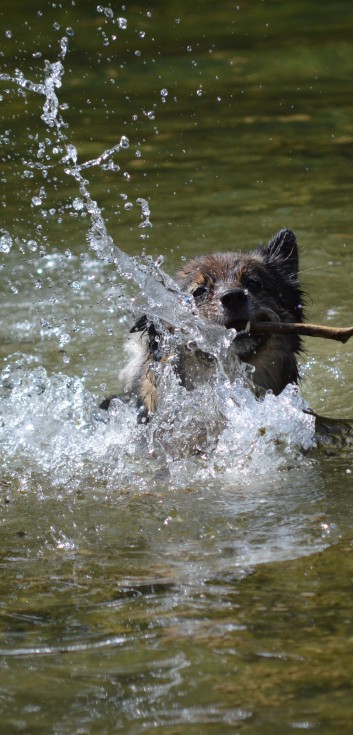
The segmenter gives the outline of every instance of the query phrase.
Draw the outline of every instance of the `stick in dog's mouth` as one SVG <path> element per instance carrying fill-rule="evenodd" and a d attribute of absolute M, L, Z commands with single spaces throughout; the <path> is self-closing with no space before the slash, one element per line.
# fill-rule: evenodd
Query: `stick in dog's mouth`
<path fill-rule="evenodd" d="M 273 321 L 269 322 L 245 322 L 235 321 L 226 326 L 229 328 L 234 328 L 237 333 L 236 338 L 246 334 L 263 335 L 268 335 L 295 334 L 304 336 L 317 337 L 339 341 L 343 343 L 347 342 L 353 335 L 353 327 L 343 328 L 328 327 L 323 325 L 310 324 L 306 323 L 290 323 Z"/>

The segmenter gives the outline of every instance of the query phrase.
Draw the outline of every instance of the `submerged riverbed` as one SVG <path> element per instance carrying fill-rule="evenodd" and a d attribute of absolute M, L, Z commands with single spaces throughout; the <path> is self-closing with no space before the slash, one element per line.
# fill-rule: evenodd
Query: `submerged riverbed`
<path fill-rule="evenodd" d="M 0 232 L 2 318 L 0 328 L 1 545 L 0 692 L 2 726 L 6 733 L 162 733 L 282 733 L 305 730 L 335 735 L 352 731 L 351 582 L 353 450 L 349 439 L 318 448 L 313 418 L 303 408 L 337 418 L 352 419 L 352 345 L 305 339 L 301 392 L 288 387 L 281 396 L 255 400 L 243 369 L 228 378 L 224 334 L 207 335 L 168 279 L 186 258 L 209 251 L 257 247 L 284 226 L 294 229 L 300 245 L 301 273 L 309 321 L 350 326 L 353 235 L 351 161 L 353 137 L 351 88 L 353 14 L 346 2 L 320 8 L 313 2 L 200 4 L 191 9 L 184 2 L 98 6 L 77 2 L 65 7 L 40 0 L 33 9 L 16 0 L 4 17 L 0 76 L 2 161 L 2 217 Z M 98 407 L 103 396 L 120 391 L 119 372 L 125 360 L 124 344 L 133 320 L 146 310 L 151 316 L 164 317 L 217 357 L 218 371 L 210 383 L 185 392 L 167 365 L 161 373 L 159 412 L 147 426 L 137 424 L 135 406 L 116 400 L 108 413 Z"/>

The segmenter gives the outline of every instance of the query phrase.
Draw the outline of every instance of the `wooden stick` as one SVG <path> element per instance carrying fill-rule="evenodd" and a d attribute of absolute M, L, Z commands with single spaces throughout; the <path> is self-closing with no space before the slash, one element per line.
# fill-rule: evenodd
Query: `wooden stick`
<path fill-rule="evenodd" d="M 306 336 L 337 340 L 343 343 L 347 342 L 353 335 L 353 327 L 343 328 L 333 327 L 304 323 L 261 322 L 250 322 L 249 329 L 250 333 L 257 334 L 294 334 Z"/>

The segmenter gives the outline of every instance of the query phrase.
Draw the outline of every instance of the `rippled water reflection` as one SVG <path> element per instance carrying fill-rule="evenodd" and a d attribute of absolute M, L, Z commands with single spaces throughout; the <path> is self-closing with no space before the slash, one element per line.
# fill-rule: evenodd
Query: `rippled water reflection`
<path fill-rule="evenodd" d="M 259 404 L 242 383 L 241 370 L 235 389 L 227 381 L 220 337 L 207 346 L 217 354 L 219 369 L 213 382 L 193 394 L 184 392 L 167 369 L 162 374 L 160 417 L 147 427 L 137 426 L 134 407 L 117 402 L 108 415 L 97 407 L 101 396 L 119 390 L 118 371 L 124 358 L 123 343 L 133 320 L 143 309 L 195 329 L 195 340 L 206 338 L 181 301 L 160 284 L 160 266 L 171 275 L 185 257 L 215 249 L 252 248 L 286 225 L 294 229 L 302 246 L 301 260 L 309 320 L 342 325 L 351 324 L 351 148 L 353 139 L 351 118 L 352 14 L 348 3 L 318 6 L 314 2 L 201 5 L 191 9 L 184 3 L 90 7 L 79 0 L 69 8 L 41 1 L 32 9 L 23 2 L 6 10 L 1 65 L 2 219 L 0 231 L 2 314 L 0 329 L 2 482 L 0 696 L 3 728 L 9 733 L 219 733 L 350 732 L 352 715 L 351 625 L 352 452 L 349 440 L 323 451 L 315 448 L 313 420 L 301 412 L 305 404 L 327 416 L 352 417 L 352 346 L 307 339 L 301 399 L 293 390 Z M 206 425 L 208 442 L 195 452 L 194 435 Z"/>

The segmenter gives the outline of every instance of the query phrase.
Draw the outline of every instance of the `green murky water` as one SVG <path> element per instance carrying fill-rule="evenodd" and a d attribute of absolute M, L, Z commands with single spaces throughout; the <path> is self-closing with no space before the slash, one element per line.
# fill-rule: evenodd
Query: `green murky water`
<path fill-rule="evenodd" d="M 131 321 L 121 304 L 139 295 L 128 277 L 121 284 L 113 263 L 88 248 L 89 217 L 77 181 L 62 164 L 65 144 L 76 145 L 79 162 L 97 161 L 81 171 L 113 242 L 130 255 L 164 256 L 163 269 L 172 274 L 184 257 L 216 249 L 249 248 L 266 241 L 283 226 L 294 228 L 301 246 L 302 279 L 308 295 L 308 320 L 345 326 L 351 324 L 353 231 L 351 222 L 353 127 L 352 119 L 353 11 L 350 3 L 281 2 L 159 3 L 142 4 L 48 3 L 42 0 L 31 7 L 23 1 L 0 7 L 2 33 L 0 73 L 12 78 L 1 80 L 1 300 L 2 421 L 0 652 L 1 731 L 8 733 L 103 734 L 266 733 L 309 730 L 327 735 L 352 732 L 352 451 L 349 445 L 328 453 L 291 454 L 286 466 L 279 464 L 269 445 L 247 446 L 243 462 L 222 456 L 175 462 L 172 448 L 160 463 L 158 430 L 147 448 L 128 415 L 111 426 L 93 422 L 96 397 L 117 389 L 123 342 Z M 301 392 L 313 408 L 324 415 L 352 418 L 352 346 L 307 339 Z M 63 64 L 62 87 L 57 86 L 59 128 L 42 121 L 44 94 L 19 83 L 19 72 L 33 84 L 42 84 L 45 59 Z M 139 199 L 149 200 L 151 227 L 143 227 Z M 119 151 L 98 161 L 103 152 L 117 145 L 123 135 L 129 140 Z"/>

